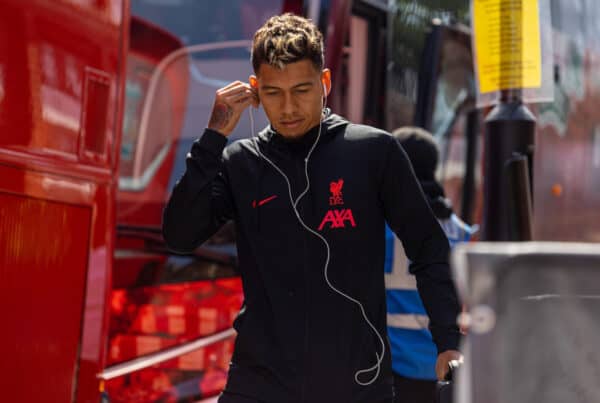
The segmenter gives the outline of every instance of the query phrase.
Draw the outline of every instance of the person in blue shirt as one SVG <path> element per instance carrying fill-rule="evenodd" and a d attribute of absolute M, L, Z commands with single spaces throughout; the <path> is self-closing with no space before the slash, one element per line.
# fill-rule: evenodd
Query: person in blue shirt
<path fill-rule="evenodd" d="M 395 403 L 429 403 L 435 401 L 436 375 L 435 367 L 438 352 L 428 329 L 429 319 L 417 290 L 415 276 L 409 273 L 409 263 L 400 241 L 390 229 L 386 227 L 386 248 L 385 271 L 388 336 L 390 341 L 392 356 L 392 367 L 394 374 Z M 461 242 L 466 242 L 477 229 L 466 224 L 453 213 L 449 200 L 445 196 L 443 188 L 435 179 L 435 173 L 438 163 L 439 153 L 435 139 L 427 130 L 416 127 L 402 127 L 392 133 L 398 139 L 408 156 L 425 195 L 433 212 L 447 236 L 451 246 Z"/>

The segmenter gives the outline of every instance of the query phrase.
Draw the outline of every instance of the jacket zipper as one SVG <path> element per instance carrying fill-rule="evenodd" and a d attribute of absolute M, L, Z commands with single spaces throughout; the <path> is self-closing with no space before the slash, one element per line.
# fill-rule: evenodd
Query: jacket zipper
<path fill-rule="evenodd" d="M 305 298 L 306 302 L 305 311 L 304 347 L 303 379 L 301 393 L 301 403 L 305 403 L 307 400 L 307 386 L 309 374 L 309 365 L 310 361 L 309 356 L 309 328 L 310 320 L 309 316 L 311 291 L 310 282 L 310 277 L 308 260 L 309 254 L 308 256 L 307 234 L 303 234 L 302 238 L 303 250 L 303 263 L 305 287 Z M 301 163 L 299 165 L 296 157 L 294 160 L 294 164 L 296 172 L 296 179 L 300 178 L 296 183 L 301 184 L 301 188 L 306 185 L 304 182 L 305 178 L 304 171 L 304 159 L 300 159 Z M 298 211 L 301 217 L 303 217 L 300 211 Z"/>

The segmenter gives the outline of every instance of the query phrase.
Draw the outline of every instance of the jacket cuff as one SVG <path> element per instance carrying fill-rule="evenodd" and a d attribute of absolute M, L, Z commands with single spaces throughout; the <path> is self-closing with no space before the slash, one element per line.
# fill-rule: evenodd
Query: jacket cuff
<path fill-rule="evenodd" d="M 433 338 L 437 347 L 438 355 L 448 350 L 459 350 L 460 342 L 462 335 L 457 327 L 453 327 L 451 328 L 444 328 L 430 329 L 432 333 Z"/>
<path fill-rule="evenodd" d="M 227 137 L 217 131 L 210 129 L 206 128 L 203 134 L 198 141 L 198 145 L 203 149 L 218 157 L 220 157 L 227 143 Z"/>

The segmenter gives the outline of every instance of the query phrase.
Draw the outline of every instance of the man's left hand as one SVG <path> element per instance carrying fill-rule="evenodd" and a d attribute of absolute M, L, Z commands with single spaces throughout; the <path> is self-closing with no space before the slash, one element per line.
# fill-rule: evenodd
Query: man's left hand
<path fill-rule="evenodd" d="M 461 353 L 456 350 L 447 350 L 442 353 L 438 355 L 435 369 L 438 380 L 443 381 L 445 377 L 449 370 L 449 361 L 456 360 L 462 363 L 463 358 Z"/>

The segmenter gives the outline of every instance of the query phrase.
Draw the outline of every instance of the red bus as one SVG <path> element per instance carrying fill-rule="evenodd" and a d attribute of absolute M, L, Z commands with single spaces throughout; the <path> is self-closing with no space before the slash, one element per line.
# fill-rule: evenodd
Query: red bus
<path fill-rule="evenodd" d="M 472 91 L 473 72 L 468 23 L 468 0 L 458 0 L 436 8 L 426 1 L 338 0 L 278 0 L 201 2 L 193 0 L 0 0 L 0 304 L 4 309 L 4 325 L 0 337 L 0 388 L 6 401 L 97 402 L 102 397 L 113 402 L 197 401 L 215 397 L 224 385 L 234 334 L 230 324 L 244 300 L 236 266 L 234 231 L 228 226 L 191 255 L 177 255 L 166 249 L 160 235 L 161 210 L 176 179 L 183 173 L 185 154 L 206 123 L 215 88 L 250 75 L 249 48 L 252 33 L 269 15 L 290 11 L 311 17 L 325 33 L 327 65 L 333 70 L 334 88 L 329 102 L 333 110 L 354 120 L 390 129 L 414 123 L 435 132 L 445 151 L 440 176 L 459 214 L 473 224 L 481 221 L 483 112 L 466 103 L 452 110 L 460 90 Z M 600 115 L 592 108 L 600 95 L 596 24 L 600 9 L 594 2 L 552 1 L 556 90 L 554 103 L 532 107 L 538 118 L 534 168 L 535 240 L 600 240 L 600 223 L 594 210 L 600 199 Z M 250 121 L 245 114 L 232 138 L 251 136 Z M 256 117 L 256 131 L 267 121 L 260 110 Z"/>
<path fill-rule="evenodd" d="M 116 196 L 119 155 L 115 151 L 120 145 L 128 43 L 129 5 L 121 0 L 85 1 L 2 0 L 0 4 L 0 285 L 0 305 L 5 313 L 0 338 L 0 387 L 4 401 L 98 402 L 98 374 L 104 369 L 108 328 L 108 308 L 115 241 Z"/>

